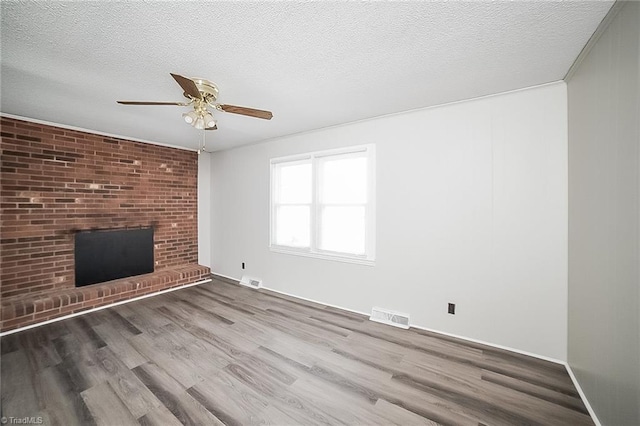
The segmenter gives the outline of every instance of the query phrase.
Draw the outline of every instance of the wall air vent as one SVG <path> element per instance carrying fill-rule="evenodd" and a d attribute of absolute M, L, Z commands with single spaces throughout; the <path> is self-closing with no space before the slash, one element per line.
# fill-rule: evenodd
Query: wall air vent
<path fill-rule="evenodd" d="M 245 275 L 243 275 L 241 279 L 240 284 L 241 284 L 248 287 L 257 289 L 262 287 L 262 280 L 255 278 L 249 277 Z"/>
<path fill-rule="evenodd" d="M 376 307 L 372 308 L 372 313 L 369 320 L 393 326 L 405 329 L 409 329 L 409 314 L 406 314 Z"/>

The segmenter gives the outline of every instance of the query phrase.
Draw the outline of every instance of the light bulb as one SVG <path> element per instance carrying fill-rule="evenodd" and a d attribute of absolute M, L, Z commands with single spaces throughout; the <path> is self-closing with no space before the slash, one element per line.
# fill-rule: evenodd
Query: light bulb
<path fill-rule="evenodd" d="M 194 125 L 193 124 L 197 117 L 197 115 L 195 111 L 191 111 L 187 113 L 185 113 L 182 115 L 186 123 L 190 124 Z"/>
<path fill-rule="evenodd" d="M 205 127 L 208 128 L 212 128 L 216 126 L 216 122 L 213 116 L 210 112 L 207 112 L 204 117 Z"/>
<path fill-rule="evenodd" d="M 202 117 L 198 117 L 193 125 L 195 128 L 200 129 L 204 129 L 205 125 L 205 122 L 203 118 Z"/>

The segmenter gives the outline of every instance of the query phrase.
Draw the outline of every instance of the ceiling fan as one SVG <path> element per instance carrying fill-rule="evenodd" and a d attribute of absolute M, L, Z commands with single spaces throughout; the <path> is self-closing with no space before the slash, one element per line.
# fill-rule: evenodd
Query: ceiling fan
<path fill-rule="evenodd" d="M 187 106 L 193 105 L 193 110 L 183 114 L 182 115 L 185 121 L 189 124 L 198 129 L 207 130 L 217 130 L 217 125 L 213 114 L 207 109 L 208 105 L 218 111 L 244 115 L 264 119 L 270 120 L 273 116 L 272 112 L 268 111 L 232 105 L 216 103 L 219 92 L 218 87 L 213 83 L 207 80 L 196 78 L 190 79 L 177 74 L 170 73 L 171 75 L 181 87 L 184 91 L 183 95 L 187 98 L 187 102 L 162 102 L 130 101 L 116 101 L 120 104 L 127 105 L 164 105 Z"/>

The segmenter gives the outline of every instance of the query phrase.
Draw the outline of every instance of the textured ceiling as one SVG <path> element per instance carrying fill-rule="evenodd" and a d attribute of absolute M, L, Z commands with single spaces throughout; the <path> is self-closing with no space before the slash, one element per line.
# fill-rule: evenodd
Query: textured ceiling
<path fill-rule="evenodd" d="M 121 106 L 115 100 L 182 101 L 181 90 L 168 73 L 210 79 L 220 86 L 219 102 L 272 110 L 275 117 L 270 121 L 217 112 L 219 130 L 206 133 L 209 149 L 222 149 L 280 136 L 396 112 L 521 88 L 562 79 L 613 3 L 609 1 L 531 2 L 183 2 L 29 2 L 1 1 L 1 112 L 161 143 L 196 148 L 202 133 L 185 124 L 180 115 L 189 108 L 170 106 Z"/>

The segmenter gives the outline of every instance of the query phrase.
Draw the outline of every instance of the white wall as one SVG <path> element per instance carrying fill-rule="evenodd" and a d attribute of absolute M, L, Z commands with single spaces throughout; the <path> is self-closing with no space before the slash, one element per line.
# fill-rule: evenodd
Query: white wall
<path fill-rule="evenodd" d="M 640 415 L 640 151 L 640 2 L 625 3 L 568 82 L 569 140 L 569 320 L 568 357 L 569 363 L 598 418 L 604 425 L 640 425 Z"/>
<path fill-rule="evenodd" d="M 265 287 L 367 313 L 373 305 L 409 313 L 413 324 L 566 361 L 567 307 L 567 142 L 566 87 L 562 82 L 521 91 L 433 108 L 414 111 L 288 137 L 212 154 L 212 271 L 239 279 L 243 273 L 264 279 Z M 377 148 L 377 259 L 374 267 L 274 253 L 269 251 L 269 158 L 364 143 L 375 143 Z M 447 315 L 447 302 L 457 303 L 456 316 Z M 241 262 L 246 262 L 247 270 L 241 271 Z"/>
<path fill-rule="evenodd" d="M 212 223 L 210 215 L 211 210 L 211 200 L 212 192 L 210 188 L 211 180 L 211 156 L 207 153 L 201 153 L 198 157 L 198 264 L 211 267 L 211 231 Z"/>

